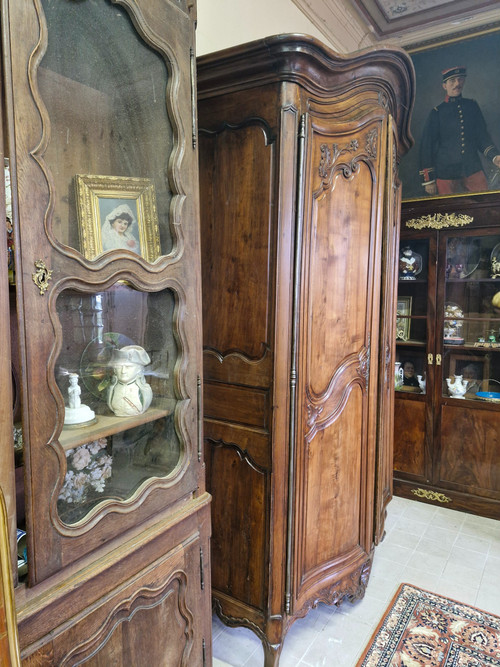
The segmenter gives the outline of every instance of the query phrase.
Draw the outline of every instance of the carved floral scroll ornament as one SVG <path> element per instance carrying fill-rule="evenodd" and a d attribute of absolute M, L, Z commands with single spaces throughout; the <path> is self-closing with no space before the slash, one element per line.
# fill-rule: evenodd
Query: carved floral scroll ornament
<path fill-rule="evenodd" d="M 377 158 L 377 152 L 378 132 L 375 128 L 366 133 L 364 149 L 359 149 L 359 141 L 356 139 L 349 141 L 345 146 L 341 147 L 335 142 L 331 147 L 325 143 L 320 146 L 321 156 L 318 172 L 322 180 L 322 188 L 326 188 L 331 180 L 336 166 L 340 170 L 345 178 L 350 178 L 357 172 L 360 160 L 367 157 L 373 159 Z"/>
<path fill-rule="evenodd" d="M 304 438 L 308 443 L 312 441 L 316 433 L 326 428 L 334 422 L 342 412 L 354 386 L 358 384 L 365 392 L 369 382 L 370 368 L 370 343 L 368 339 L 367 346 L 361 348 L 359 352 L 349 355 L 335 371 L 325 390 L 317 394 L 307 385 L 306 390 L 307 431 Z"/>

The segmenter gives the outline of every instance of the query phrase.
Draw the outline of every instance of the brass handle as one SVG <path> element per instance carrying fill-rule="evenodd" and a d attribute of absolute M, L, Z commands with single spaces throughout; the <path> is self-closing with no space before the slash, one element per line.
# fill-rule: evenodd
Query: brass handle
<path fill-rule="evenodd" d="M 432 366 L 433 364 L 433 354 L 431 353 L 430 352 L 427 356 L 428 365 Z"/>
<path fill-rule="evenodd" d="M 436 365 L 438 366 L 442 365 L 441 364 L 442 359 L 441 354 L 437 354 L 436 357 Z"/>

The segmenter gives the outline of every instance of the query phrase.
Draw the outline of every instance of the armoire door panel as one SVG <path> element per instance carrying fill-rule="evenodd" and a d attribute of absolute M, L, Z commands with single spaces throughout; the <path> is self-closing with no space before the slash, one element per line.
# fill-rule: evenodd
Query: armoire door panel
<path fill-rule="evenodd" d="M 206 418 L 204 421 L 204 434 L 205 442 L 220 444 L 234 445 L 254 462 L 256 466 L 266 469 L 270 469 L 271 463 L 271 453 L 270 434 L 262 429 L 248 427 L 226 422 Z"/>
<path fill-rule="evenodd" d="M 216 351 L 209 349 L 205 349 L 203 357 L 204 359 L 204 381 L 214 381 L 250 386 L 260 388 L 269 387 L 272 381 L 272 374 L 273 370 L 272 359 L 272 355 L 269 349 L 265 349 L 262 356 L 258 359 L 250 359 L 238 352 L 230 353 L 224 356 Z"/>
<path fill-rule="evenodd" d="M 208 439 L 206 450 L 207 476 L 207 488 L 212 495 L 212 515 L 213 535 L 211 543 L 212 555 L 212 587 L 215 593 L 219 591 L 229 595 L 257 609 L 264 610 L 266 595 L 266 568 L 262 553 L 268 550 L 269 520 L 266 504 L 266 498 L 269 491 L 269 473 L 255 464 L 253 460 L 237 446 L 213 443 Z"/>
<path fill-rule="evenodd" d="M 302 548 L 301 566 L 302 578 L 306 577 L 307 572 L 331 560 L 342 556 L 350 552 L 360 544 L 366 549 L 371 548 L 364 543 L 364 531 L 361 518 L 362 508 L 363 452 L 357 447 L 353 447 L 353 443 L 359 441 L 359 426 L 363 424 L 363 393 L 359 386 L 354 385 L 344 410 L 333 423 L 315 434 L 314 438 L 309 442 L 304 443 L 304 473 L 303 510 L 298 512 L 300 519 L 298 523 L 303 525 L 298 541 Z M 325 521 L 318 522 L 318 516 L 324 517 Z"/>
<path fill-rule="evenodd" d="M 268 124 L 258 119 L 250 119 L 236 126 L 222 123 L 216 131 L 203 130 L 200 134 L 200 170 L 211 170 L 213 178 L 201 180 L 201 217 L 210 232 L 201 237 L 203 269 L 202 275 L 204 293 L 211 296 L 203 300 L 204 332 L 204 347 L 217 351 L 223 355 L 230 351 L 237 351 L 251 359 L 261 358 L 269 344 L 270 326 L 270 245 L 275 145 Z M 227 178 L 234 173 L 236 178 Z"/>
<path fill-rule="evenodd" d="M 257 427 L 264 429 L 268 429 L 269 391 L 239 386 L 205 382 L 204 395 L 204 408 L 206 417 L 241 425 Z"/>
<path fill-rule="evenodd" d="M 366 343 L 368 279 L 369 273 L 370 210 L 360 211 L 352 204 L 353 183 L 347 181 L 339 172 L 334 178 L 335 197 L 331 197 L 331 190 L 323 193 L 313 202 L 312 225 L 309 236 L 305 242 L 308 246 L 309 257 L 307 269 L 308 289 L 304 292 L 307 296 L 308 348 L 308 370 L 312 389 L 319 394 L 327 384 L 332 374 L 348 356 L 359 351 Z M 357 174 L 354 198 L 359 198 L 361 192 L 372 189 L 371 176 L 366 168 L 361 168 L 364 178 Z M 335 345 L 331 345 L 332 336 L 335 336 Z M 331 224 L 332 219 L 336 219 L 336 225 Z"/>
<path fill-rule="evenodd" d="M 397 259 L 399 255 L 399 228 L 398 219 L 401 202 L 402 189 L 397 177 L 397 166 L 396 161 L 397 139 L 394 118 L 388 117 L 387 166 L 387 174 L 384 197 L 384 211 L 382 241 L 382 264 L 381 268 L 382 284 L 380 329 L 381 333 L 379 367 L 379 392 L 377 422 L 376 474 L 377 486 L 375 497 L 376 506 L 375 517 L 375 545 L 379 544 L 384 537 L 385 529 L 386 508 L 392 497 L 394 414 L 394 390 L 393 386 L 394 352 L 393 342 L 396 337 L 396 325 L 394 314 L 396 307 L 397 285 Z"/>
<path fill-rule="evenodd" d="M 309 327 L 307 334 L 308 366 L 308 382 L 314 392 L 320 393 L 327 384 L 332 374 L 345 358 L 367 345 L 371 323 L 372 291 L 371 282 L 377 266 L 377 249 L 374 245 L 373 208 L 377 198 L 376 169 L 380 128 L 369 126 L 358 132 L 338 138 L 327 134 L 324 128 L 317 129 L 313 124 L 310 134 L 311 149 L 310 176 L 313 192 L 310 207 L 310 222 L 305 225 L 303 279 L 307 288 L 304 293 L 306 299 L 305 312 Z M 329 342 L 335 337 L 335 346 Z"/>
<path fill-rule="evenodd" d="M 301 275 L 302 295 L 300 332 L 298 432 L 306 435 L 297 457 L 296 480 L 296 520 L 294 540 L 301 546 L 296 567 L 302 576 L 295 594 L 297 600 L 307 595 L 300 587 L 314 585 L 310 573 L 338 557 L 357 569 L 361 563 L 352 555 L 362 553 L 368 562 L 373 540 L 373 527 L 366 519 L 373 511 L 371 496 L 374 467 L 375 438 L 369 434 L 375 419 L 376 409 L 373 399 L 378 369 L 378 331 L 372 329 L 379 316 L 381 234 L 378 228 L 378 201 L 383 196 L 378 179 L 380 169 L 385 170 L 385 152 L 379 148 L 385 137 L 385 129 L 379 120 L 367 122 L 352 133 L 335 134 L 335 125 L 330 126 L 310 118 L 306 139 L 306 179 L 311 196 L 304 209 Z M 317 525 L 317 516 L 327 517 L 321 528 Z"/>

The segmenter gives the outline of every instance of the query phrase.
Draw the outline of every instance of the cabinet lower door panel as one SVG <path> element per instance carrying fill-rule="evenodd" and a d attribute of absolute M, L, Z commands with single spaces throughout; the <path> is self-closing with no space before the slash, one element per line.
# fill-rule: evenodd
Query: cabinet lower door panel
<path fill-rule="evenodd" d="M 475 406 L 471 409 L 464 408 L 462 403 L 456 406 L 444 405 L 441 412 L 441 438 L 439 480 L 442 484 L 452 485 L 452 488 L 500 500 L 500 426 L 497 412 L 479 409 Z"/>
<path fill-rule="evenodd" d="M 394 467 L 396 477 L 401 473 L 406 478 L 425 482 L 427 461 L 426 452 L 425 413 L 426 403 L 401 399 L 396 395 L 395 401 L 394 434 Z"/>
<path fill-rule="evenodd" d="M 210 654 L 210 624 L 209 607 L 210 585 L 204 591 L 201 586 L 199 535 L 191 534 L 180 547 L 175 547 L 161 559 L 75 615 L 67 623 L 54 629 L 50 635 L 39 640 L 35 651 L 31 645 L 23 650 L 23 666 L 57 665 L 61 667 L 84 664 L 93 667 L 144 667 L 152 665 L 156 667 L 202 667 Z M 202 612 L 204 617 L 203 624 L 196 620 Z M 206 552 L 209 546 L 203 545 Z"/>

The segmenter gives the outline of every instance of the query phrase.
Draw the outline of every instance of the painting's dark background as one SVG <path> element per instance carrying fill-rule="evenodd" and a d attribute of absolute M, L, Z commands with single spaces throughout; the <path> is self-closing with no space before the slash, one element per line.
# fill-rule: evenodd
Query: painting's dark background
<path fill-rule="evenodd" d="M 400 167 L 400 175 L 403 185 L 403 199 L 428 197 L 420 183 L 418 154 L 421 135 L 427 117 L 431 109 L 443 101 L 445 93 L 442 87 L 442 70 L 456 66 L 465 66 L 467 70 L 467 77 L 462 96 L 475 99 L 481 108 L 491 137 L 500 150 L 500 30 L 492 33 L 459 40 L 420 51 L 410 52 L 416 73 L 416 96 L 411 125 L 411 130 L 416 144 L 402 159 Z M 485 171 L 489 180 L 497 170 L 488 162 L 485 166 Z M 491 190 L 500 190 L 500 175 L 491 185 Z"/>

